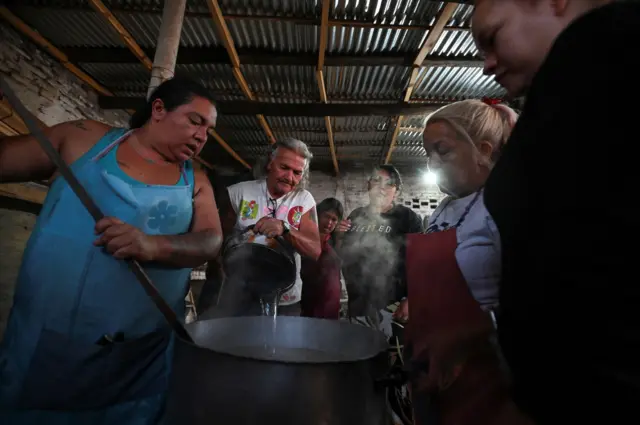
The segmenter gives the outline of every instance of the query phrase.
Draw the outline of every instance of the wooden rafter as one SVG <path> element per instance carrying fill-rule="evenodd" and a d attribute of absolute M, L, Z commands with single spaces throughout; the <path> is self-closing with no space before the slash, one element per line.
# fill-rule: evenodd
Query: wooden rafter
<path fill-rule="evenodd" d="M 50 54 L 56 59 L 68 70 L 81 80 L 90 86 L 103 96 L 112 97 L 113 93 L 107 89 L 79 68 L 69 61 L 67 56 L 55 46 L 33 29 L 4 6 L 0 6 L 0 16 L 22 34 L 27 37 Z M 251 167 L 218 135 L 214 131 L 213 137 L 230 155 L 244 166 L 250 169 Z"/>
<path fill-rule="evenodd" d="M 457 9 L 459 5 L 458 3 L 446 3 L 440 13 L 433 28 L 429 30 L 428 34 L 419 51 L 413 63 L 413 67 L 407 87 L 403 99 L 404 102 L 409 102 L 411 98 L 418 81 L 418 77 L 423 66 L 426 58 L 433 50 L 437 42 L 443 33 L 447 24 Z M 400 127 L 403 117 L 401 114 L 395 121 L 396 128 L 393 133 L 389 148 L 385 158 L 385 163 L 389 162 L 396 145 Z"/>
<path fill-rule="evenodd" d="M 321 101 L 326 104 L 328 100 L 323 72 L 325 60 L 325 54 L 328 41 L 328 24 L 331 0 L 323 0 L 322 6 L 320 32 L 318 60 L 316 70 L 316 75 Z M 339 175 L 339 168 L 336 153 L 331 120 L 331 117 L 327 115 L 324 117 L 330 151 L 336 177 Z"/>
<path fill-rule="evenodd" d="M 5 183 L 0 185 L 0 197 L 6 197 L 39 204 L 43 204 L 45 198 L 47 193 L 47 185 L 28 183 Z M 29 134 L 29 131 L 24 121 L 11 106 L 5 98 L 0 101 L 0 138 L 3 136 L 16 136 Z M 34 116 L 35 121 L 44 129 L 46 125 Z"/>
<path fill-rule="evenodd" d="M 69 61 L 68 57 L 51 43 L 30 27 L 23 21 L 12 13 L 9 9 L 4 6 L 0 6 L 0 15 L 3 19 L 14 27 L 18 31 L 27 37 L 54 57 L 68 70 L 75 75 L 81 80 L 103 95 L 110 96 L 113 94 L 101 85 L 91 77 Z"/>
<path fill-rule="evenodd" d="M 233 74 L 241 89 L 247 98 L 252 101 L 256 100 L 240 69 L 241 62 L 236 50 L 235 45 L 230 33 L 219 5 L 218 0 L 207 0 L 207 2 L 215 28 L 227 52 L 233 68 Z M 276 139 L 269 125 L 263 115 L 259 114 L 256 116 L 264 131 L 270 144 L 275 143 Z"/>
<path fill-rule="evenodd" d="M 88 0 L 89 5 L 94 8 L 97 13 L 100 14 L 117 33 L 120 38 L 127 47 L 150 72 L 153 66 L 152 61 L 138 44 L 133 37 L 119 21 L 101 0 Z"/>
<path fill-rule="evenodd" d="M 131 52 L 143 65 L 151 73 L 153 66 L 153 62 L 133 37 L 119 21 L 101 0 L 89 0 L 90 5 L 95 9 L 97 13 L 101 15 L 114 30 Z M 230 155 L 244 166 L 250 169 L 251 168 L 219 135 L 215 130 L 209 130 L 209 133 Z M 213 167 L 207 162 L 196 156 L 195 161 L 208 168 L 213 169 Z"/>

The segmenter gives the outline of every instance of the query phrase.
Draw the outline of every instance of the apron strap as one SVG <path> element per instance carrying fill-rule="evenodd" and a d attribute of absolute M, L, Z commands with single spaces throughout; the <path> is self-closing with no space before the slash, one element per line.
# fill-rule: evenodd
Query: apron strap
<path fill-rule="evenodd" d="M 126 132 L 121 136 L 109 144 L 101 151 L 92 158 L 93 161 L 96 162 L 102 158 L 116 146 L 118 145 L 128 137 L 129 137 L 133 130 L 130 130 Z"/>

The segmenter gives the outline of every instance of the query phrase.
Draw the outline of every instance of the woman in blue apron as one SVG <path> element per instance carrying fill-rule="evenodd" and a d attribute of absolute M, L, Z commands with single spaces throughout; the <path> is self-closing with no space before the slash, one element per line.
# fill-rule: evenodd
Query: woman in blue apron
<path fill-rule="evenodd" d="M 131 118 L 131 130 L 114 128 L 92 121 L 65 123 L 47 129 L 48 137 L 107 218 L 95 222 L 61 176 L 54 180 L 24 253 L 8 324 L 0 350 L 0 424 L 103 424 L 138 425 L 158 423 L 161 416 L 171 358 L 171 332 L 160 313 L 121 258 L 133 258 L 141 262 L 154 284 L 179 317 L 184 317 L 184 300 L 191 268 L 215 257 L 220 246 L 221 230 L 212 188 L 204 173 L 194 170 L 190 159 L 202 149 L 207 137 L 207 130 L 215 124 L 216 109 L 206 89 L 191 81 L 174 79 L 163 82 L 152 95 L 146 106 Z M 26 181 L 50 177 L 56 170 L 30 136 L 3 139 L 0 154 L 1 181 Z"/>

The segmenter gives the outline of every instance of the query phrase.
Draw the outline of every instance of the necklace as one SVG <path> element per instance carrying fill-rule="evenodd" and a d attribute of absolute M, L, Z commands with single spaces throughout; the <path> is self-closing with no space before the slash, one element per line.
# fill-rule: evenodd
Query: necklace
<path fill-rule="evenodd" d="M 136 134 L 132 134 L 128 139 L 130 145 L 139 156 L 144 160 L 149 163 L 157 165 L 172 165 L 172 163 L 168 161 L 164 160 L 155 160 L 147 156 L 142 150 L 144 148 L 135 135 Z"/>

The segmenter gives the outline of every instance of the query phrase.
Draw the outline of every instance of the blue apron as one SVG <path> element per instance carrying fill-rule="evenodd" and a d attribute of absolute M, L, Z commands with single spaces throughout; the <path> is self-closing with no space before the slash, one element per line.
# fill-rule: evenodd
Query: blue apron
<path fill-rule="evenodd" d="M 163 318 L 125 263 L 114 258 L 100 247 L 93 247 L 95 222 L 61 176 L 52 185 L 24 253 L 8 324 L 0 352 L 0 424 L 93 424 L 144 425 L 157 423 L 162 412 L 172 351 L 172 335 Z M 148 185 L 135 181 L 118 168 L 115 154 L 117 147 L 129 134 L 123 129 L 112 129 L 86 154 L 71 165 L 72 170 L 106 216 L 116 217 L 152 235 L 174 235 L 189 232 L 193 212 L 193 169 L 190 162 L 184 164 L 179 182 L 175 186 Z M 145 263 L 146 271 L 164 298 L 180 317 L 184 317 L 184 303 L 190 270 Z"/>

